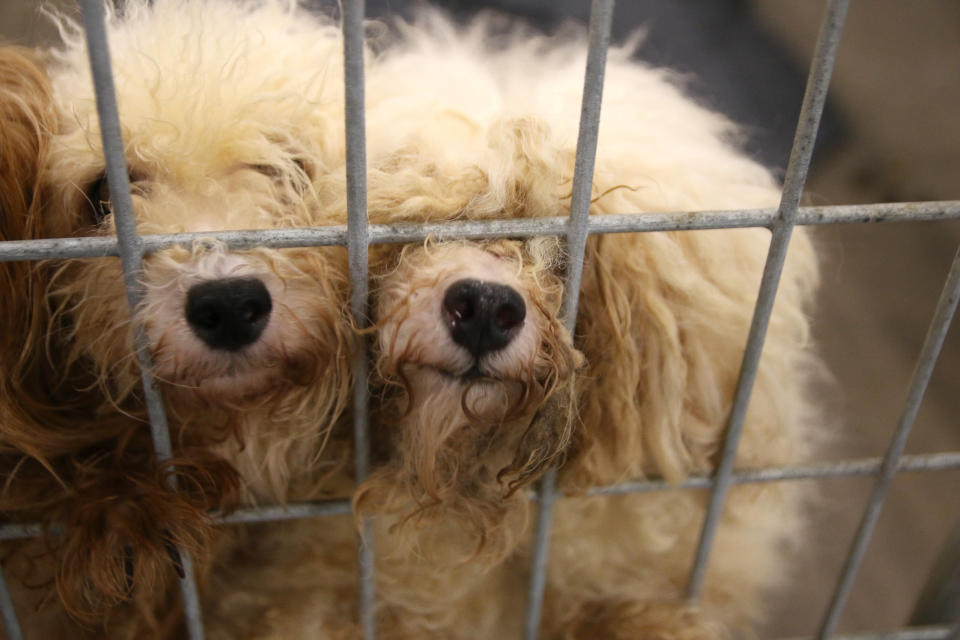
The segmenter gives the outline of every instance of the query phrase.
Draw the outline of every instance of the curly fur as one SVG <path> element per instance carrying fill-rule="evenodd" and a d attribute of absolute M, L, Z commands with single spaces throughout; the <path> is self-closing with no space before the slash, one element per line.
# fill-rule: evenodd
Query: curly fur
<path fill-rule="evenodd" d="M 178 615 L 171 585 L 181 569 L 177 547 L 193 555 L 203 574 L 218 546 L 231 547 L 210 521 L 210 511 L 226 511 L 239 504 L 325 497 L 324 479 L 343 465 L 344 450 L 325 446 L 346 409 L 351 382 L 348 365 L 354 341 L 344 309 L 347 295 L 346 256 L 342 248 L 230 251 L 213 241 L 159 251 L 144 258 L 142 302 L 131 320 L 119 262 L 113 258 L 0 264 L 0 466 L 0 512 L 7 521 L 42 522 L 47 530 L 42 540 L 5 544 L 3 556 L 32 633 L 144 637 L 175 632 Z M 343 134 L 329 134 L 343 119 L 339 32 L 330 22 L 308 17 L 291 2 L 232 3 L 170 0 L 156 3 L 130 2 L 108 16 L 108 31 L 136 217 L 140 233 L 206 232 L 227 229 L 317 226 L 344 221 L 341 213 L 322 208 L 319 177 L 342 162 Z M 0 240 L 15 240 L 115 234 L 83 34 L 71 20 L 57 17 L 64 46 L 36 54 L 13 47 L 0 48 L 0 208 Z M 261 338 L 240 352 L 214 351 L 193 334 L 185 317 L 185 295 L 193 284 L 228 277 L 255 277 L 264 284 L 274 305 Z M 138 328 L 147 336 L 157 383 L 166 400 L 175 457 L 162 463 L 155 461 L 132 336 Z M 59 612 L 85 625 L 75 629 Z"/>
<path fill-rule="evenodd" d="M 530 536 L 528 502 L 512 491 L 537 479 L 551 463 L 560 462 L 560 486 L 573 496 L 557 503 L 542 638 L 724 638 L 744 631 L 763 617 L 762 592 L 790 575 L 783 545 L 801 535 L 804 492 L 794 485 L 743 486 L 730 492 L 700 605 L 687 605 L 682 596 L 707 499 L 699 490 L 591 498 L 576 494 L 589 487 L 642 477 L 663 477 L 673 482 L 715 469 L 769 241 L 766 229 L 611 235 L 589 238 L 574 342 L 556 327 L 561 292 L 557 252 L 544 260 L 545 240 L 441 244 L 374 254 L 380 350 L 377 369 L 384 387 L 377 442 L 385 464 L 355 495 L 358 511 L 376 517 L 381 632 L 388 637 L 514 637 L 520 635 Z M 434 15 L 404 30 L 402 44 L 381 54 L 368 71 L 370 138 L 370 217 L 375 222 L 556 216 L 568 214 L 584 56 L 582 45 L 517 33 L 493 40 L 483 22 L 461 33 Z M 607 69 L 591 214 L 776 206 L 779 191 L 769 173 L 737 151 L 733 125 L 688 100 L 669 73 L 630 60 L 630 48 L 611 51 Z M 543 378 L 569 404 L 558 417 L 546 394 L 533 394 L 508 421 L 496 409 L 488 417 L 469 410 L 472 386 L 431 372 L 396 338 L 419 311 L 405 300 L 424 286 L 435 301 L 442 297 L 444 276 L 481 263 L 475 251 L 496 257 L 527 300 L 543 299 L 535 319 L 539 359 L 554 366 Z M 795 235 L 773 316 L 738 458 L 740 466 L 780 465 L 802 458 L 816 441 L 816 413 L 807 388 L 819 366 L 809 347 L 808 311 L 818 277 L 810 240 L 802 230 Z M 561 430 L 542 459 L 513 454 L 540 414 L 551 411 Z M 418 338 L 425 345 L 444 344 L 444 329 L 434 326 Z M 435 368 L 457 371 L 458 354 L 448 352 L 446 364 Z"/>
<path fill-rule="evenodd" d="M 375 292 L 378 310 L 378 372 L 383 384 L 375 439 L 387 451 L 385 463 L 358 491 L 354 499 L 360 512 L 373 508 L 394 512 L 405 520 L 453 519 L 471 523 L 478 551 L 500 556 L 509 545 L 501 525 L 509 513 L 526 515 L 527 497 L 516 492 L 556 462 L 569 445 L 575 422 L 570 394 L 575 366 L 581 357 L 571 348 L 569 335 L 557 319 L 563 283 L 553 270 L 560 265 L 556 239 L 538 239 L 527 242 L 501 241 L 486 243 L 481 249 L 457 242 L 378 254 L 377 265 L 394 267 L 382 278 L 383 286 Z M 528 311 L 522 330 L 508 346 L 480 360 L 480 377 L 460 378 L 473 367 L 472 357 L 451 341 L 442 325 L 440 299 L 449 285 L 466 277 L 507 284 L 521 293 Z"/>
<path fill-rule="evenodd" d="M 762 592 L 791 575 L 781 546 L 803 534 L 802 490 L 787 483 L 736 487 L 729 494 L 700 604 L 687 605 L 681 597 L 708 496 L 698 490 L 588 498 L 585 488 L 640 477 L 683 478 L 715 468 L 769 239 L 765 229 L 611 235 L 589 239 L 575 335 L 559 324 L 563 250 L 553 238 L 371 247 L 376 333 L 375 473 L 360 488 L 336 470 L 324 477 L 328 492 L 353 495 L 357 515 L 373 517 L 377 547 L 378 619 L 381 638 L 518 638 L 522 625 L 531 527 L 526 492 L 548 467 L 560 464 L 561 488 L 572 495 L 557 503 L 541 637 L 717 639 L 742 632 L 763 616 Z M 143 171 L 145 190 L 135 198 L 144 231 L 327 223 L 345 219 L 341 47 L 333 22 L 303 17 L 288 3 L 164 0 L 153 9 L 134 3 L 111 35 L 114 51 L 128 51 L 117 71 L 134 184 Z M 461 31 L 433 12 L 398 27 L 398 38 L 376 41 L 367 59 L 368 209 L 373 223 L 559 216 L 569 212 L 585 47 L 576 33 L 555 39 L 494 28 L 488 19 Z M 128 355 L 130 325 L 103 322 L 118 272 L 106 261 L 91 269 L 78 263 L 37 268 L 8 264 L 4 276 L 46 319 L 66 326 L 34 329 L 38 339 L 17 370 L 22 343 L 3 351 L 4 384 L 21 389 L 52 374 L 50 351 L 75 365 L 60 387 L 87 392 L 38 404 L 60 420 L 4 420 L 4 452 L 17 472 L 3 499 L 64 475 L 63 505 L 78 480 L 63 470 L 91 447 L 99 460 L 146 450 L 125 421 L 137 399 L 136 370 Z M 738 151 L 733 125 L 689 100 L 672 74 L 632 61 L 633 46 L 609 52 L 591 214 L 774 206 L 779 194 L 771 174 Z M 208 635 L 213 638 L 357 638 L 354 529 L 348 518 L 325 518 L 239 530 L 220 545 L 203 593 Z M 178 333 L 156 328 L 168 305 L 147 303 L 137 316 L 158 348 L 157 371 L 168 392 L 179 454 L 212 452 L 260 495 L 293 494 L 291 471 L 316 460 L 316 449 L 252 435 L 284 426 L 261 416 L 311 417 L 310 439 L 320 442 L 344 402 L 341 387 L 296 358 L 293 379 L 313 383 L 282 394 L 273 386 L 240 399 L 174 385 L 169 377 L 216 375 L 216 366 L 163 353 Z M 795 232 L 737 460 L 743 466 L 783 464 L 801 458 L 816 441 L 816 414 L 806 386 L 818 364 L 810 349 L 807 313 L 818 276 L 808 235 Z M 23 152 L 16 185 L 61 185 L 35 203 L 34 188 L 2 194 L 33 230 L 3 228 L 5 239 L 75 234 L 82 188 L 100 171 L 95 119 L 80 97 L 91 95 L 81 74 L 53 71 L 53 92 L 18 121 Z M 522 335 L 467 382 L 457 377 L 471 367 L 430 313 L 447 283 L 465 275 L 505 282 L 522 294 L 529 310 Z M 249 256 L 250 263 L 280 279 L 314 278 L 316 299 L 332 300 L 343 286 L 339 253 L 312 250 Z M 215 246 L 166 251 L 147 262 L 145 285 L 160 296 L 192 274 L 234 269 L 233 257 Z M 342 363 L 348 350 L 335 317 L 319 314 L 297 339 L 325 346 Z M 197 490 L 163 497 L 208 508 L 207 478 L 225 492 L 230 474 L 204 474 L 184 465 Z M 76 34 L 67 29 L 70 45 L 51 68 L 80 69 Z M 185 61 L 168 69 L 150 49 L 180 51 L 187 42 Z M 320 462 L 335 460 L 347 450 L 336 429 Z M 242 192 L 262 195 L 260 207 L 231 206 Z M 172 605 L 155 627 L 175 630 L 178 613 Z M 207 205 L 221 213 L 215 226 L 196 213 Z M 8 320 L 29 328 L 30 309 L 20 309 Z M 255 170 L 225 174 L 240 156 Z M 106 574 L 123 591 L 117 563 Z M 73 346 L 95 337 L 93 354 Z M 189 85 L 189 101 L 167 100 Z M 53 108 L 48 127 L 26 126 L 39 120 Z M 3 508 L 19 519 L 42 514 Z M 7 98 L 3 113 L 24 113 Z M 260 57 L 255 46 L 266 41 L 272 53 Z M 95 289 L 82 282 L 105 274 Z M 88 295 L 101 308 L 85 311 Z M 1 411 L 31 413 L 19 404 Z M 236 122 L 249 137 L 233 137 Z M 123 558 L 123 543 L 109 552 Z"/>

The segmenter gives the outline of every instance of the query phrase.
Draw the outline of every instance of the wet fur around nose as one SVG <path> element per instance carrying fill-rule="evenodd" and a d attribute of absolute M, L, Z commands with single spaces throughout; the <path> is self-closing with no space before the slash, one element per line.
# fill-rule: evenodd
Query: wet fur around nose
<path fill-rule="evenodd" d="M 357 491 L 354 500 L 360 512 L 383 510 L 399 518 L 398 522 L 445 517 L 470 523 L 470 534 L 462 541 L 464 554 L 501 555 L 507 550 L 520 523 L 526 519 L 526 498 L 518 492 L 549 465 L 555 463 L 573 436 L 577 422 L 572 398 L 576 370 L 582 360 L 557 318 L 562 287 L 559 277 L 549 271 L 561 253 L 558 240 L 545 238 L 528 241 L 492 241 L 488 243 L 430 243 L 377 256 L 376 321 L 378 332 L 376 360 L 384 400 L 375 422 L 378 440 L 395 452 Z M 515 311 L 510 329 L 514 334 L 501 348 L 474 352 L 460 342 L 450 326 L 451 291 L 467 295 L 474 304 L 487 306 L 482 315 L 493 321 L 495 309 L 508 301 Z M 478 302 L 485 295 L 490 304 Z"/>

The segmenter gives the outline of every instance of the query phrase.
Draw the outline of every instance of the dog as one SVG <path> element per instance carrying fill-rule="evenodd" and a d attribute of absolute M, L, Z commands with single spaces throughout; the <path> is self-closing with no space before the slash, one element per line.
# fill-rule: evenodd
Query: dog
<path fill-rule="evenodd" d="M 166 378 L 181 370 L 164 350 L 187 331 L 170 298 L 150 305 L 151 284 L 240 265 L 242 279 L 254 272 L 260 252 L 234 254 L 206 246 L 169 249 L 146 261 L 147 301 L 134 321 L 151 338 L 158 377 L 169 397 L 182 485 L 203 490 L 175 494 L 148 472 L 148 446 L 119 428 L 52 451 L 70 425 L 110 423 L 71 415 L 56 421 L 5 421 L 5 455 L 13 455 L 4 513 L 29 521 L 82 504 L 78 491 L 32 511 L 13 500 L 30 479 L 50 476 L 41 459 L 99 478 L 104 466 L 71 466 L 82 450 L 108 451 L 94 460 L 135 460 L 120 475 L 184 507 L 181 519 L 149 517 L 187 550 L 176 523 L 198 524 L 240 486 L 248 496 L 310 497 L 320 490 L 353 492 L 356 514 L 374 521 L 379 633 L 384 638 L 520 637 L 531 543 L 530 490 L 546 470 L 557 465 L 564 497 L 556 506 L 541 638 L 725 638 L 762 618 L 762 593 L 791 576 L 780 546 L 802 537 L 804 492 L 796 486 L 769 484 L 731 489 L 700 603 L 690 606 L 681 597 L 708 496 L 699 491 L 591 497 L 586 489 L 641 477 L 662 477 L 672 482 L 715 469 L 769 238 L 765 229 L 602 235 L 588 241 L 578 318 L 571 336 L 559 319 L 566 267 L 563 244 L 554 237 L 371 247 L 375 333 L 374 474 L 353 488 L 339 435 L 346 403 L 347 323 L 334 314 L 315 324 L 336 336 L 312 351 L 319 362 L 337 362 L 336 370 L 303 377 L 313 383 L 264 393 L 282 412 L 252 392 L 267 415 L 312 418 L 308 442 L 331 438 L 324 449 L 291 447 L 301 457 L 264 474 L 262 428 L 244 399 L 218 397 L 229 385 L 183 390 Z M 340 46 L 334 23 L 268 2 L 237 7 L 213 0 L 132 4 L 111 30 L 132 172 L 141 231 L 189 230 L 199 214 L 169 222 L 150 198 L 210 202 L 177 171 L 149 173 L 160 164 L 185 162 L 216 193 L 238 196 L 259 180 L 272 204 L 294 202 L 287 215 L 248 218 L 232 211 L 215 228 L 341 223 L 345 217 Z M 569 213 L 584 60 L 582 39 L 550 39 L 523 31 L 506 34 L 481 21 L 463 31 L 431 12 L 367 58 L 368 211 L 372 223 L 551 217 Z M 636 62 L 628 45 L 609 52 L 591 209 L 593 215 L 776 206 L 778 191 L 770 173 L 737 150 L 735 126 L 689 99 L 672 74 Z M 357 638 L 354 526 L 327 518 L 238 531 L 205 573 L 204 612 L 209 637 Z M 808 311 L 817 282 L 817 263 L 809 237 L 798 229 L 783 277 L 738 457 L 742 466 L 781 465 L 803 457 L 818 439 L 815 404 L 806 390 L 819 365 L 809 345 Z M 80 46 L 75 42 L 46 66 L 53 88 L 18 126 L 22 161 L 4 196 L 26 229 L 4 229 L 4 239 L 71 236 L 78 212 L 58 205 L 94 192 L 101 160 L 80 175 L 99 143 L 87 134 L 83 155 L 60 155 L 61 128 L 95 120 L 61 108 L 91 94 L 79 80 Z M 3 352 L 4 384 L 30 388 L 25 381 L 49 378 L 47 350 L 66 355 L 94 407 L 120 422 L 131 410 L 136 376 L 125 319 L 97 336 L 125 335 L 116 364 L 99 364 L 82 346 L 84 279 L 98 276 L 79 262 L 36 269 L 6 264 L 5 280 L 46 314 L 37 334 L 68 318 L 67 345 L 40 340 L 41 358 L 18 359 L 23 347 Z M 250 146 L 217 147 L 219 126 L 235 122 L 210 105 L 248 116 L 269 114 L 268 126 L 294 122 L 266 156 L 246 159 L 233 191 L 223 173 L 203 173 Z M 337 310 L 345 306 L 342 251 L 292 251 L 291 262 L 315 277 L 300 302 Z M 183 89 L 182 78 L 216 78 L 206 109 L 193 108 L 144 120 L 140 138 L 128 107 L 178 93 L 160 81 L 168 77 Z M 135 584 L 144 585 L 146 556 L 170 578 L 168 544 L 135 539 Z M 111 567 L 114 593 L 127 597 L 122 541 L 86 566 Z M 255 89 L 279 87 L 289 73 L 303 80 L 284 100 L 245 102 Z M 243 421 L 210 421 L 241 437 L 205 437 L 207 416 L 233 412 Z M 103 391 L 103 372 L 126 371 L 128 396 Z M 152 145 L 191 142 L 197 142 L 170 158 L 153 153 Z M 191 356 L 186 373 L 203 377 L 216 360 Z M 191 55 L 165 66 L 158 52 L 180 50 L 186 41 Z M 282 46 L 270 34 L 280 14 L 288 17 Z M 152 628 L 176 633 L 176 609 Z M 110 281 L 115 308 L 122 307 L 116 266 Z M 274 45 L 269 58 L 253 55 L 256 42 Z M 17 76 L 44 78 L 34 64 Z M 182 332 L 158 328 L 166 321 L 181 323 Z M 2 114 L 26 104 L 6 99 Z M 192 28 L 202 13 L 205 39 Z M 324 92 L 302 100 L 315 82 Z M 149 87 L 138 103 L 135 87 Z"/>
<path fill-rule="evenodd" d="M 610 496 L 587 495 L 588 489 L 639 478 L 662 478 L 672 483 L 716 470 L 770 237 L 764 228 L 593 236 L 588 239 L 577 323 L 572 336 L 560 325 L 565 250 L 557 239 L 438 242 L 372 251 L 378 408 L 374 435 L 380 466 L 355 494 L 355 510 L 375 522 L 380 635 L 390 638 L 502 638 L 522 636 L 531 539 L 529 490 L 550 466 L 559 466 L 559 489 L 570 496 L 556 503 L 540 638 L 719 639 L 746 633 L 763 619 L 766 590 L 789 580 L 791 563 L 784 546 L 802 539 L 806 494 L 801 487 L 781 483 L 733 487 L 728 496 L 699 603 L 686 603 L 684 593 L 709 493 L 678 490 Z M 479 23 L 462 32 L 432 13 L 404 31 L 402 44 L 381 54 L 367 69 L 370 221 L 383 223 L 551 217 L 569 214 L 585 45 L 518 32 L 505 35 Z M 736 126 L 685 96 L 678 77 L 635 61 L 630 46 L 609 51 L 590 209 L 592 215 L 776 207 L 780 192 L 771 174 L 738 150 Z M 799 228 L 793 238 L 737 458 L 740 467 L 784 465 L 807 457 L 820 440 L 818 414 L 809 388 L 821 369 L 810 343 L 808 315 L 818 280 L 818 265 L 809 235 Z"/>
<path fill-rule="evenodd" d="M 4 565 L 28 633 L 38 637 L 163 637 L 182 632 L 175 579 L 182 570 L 180 549 L 194 556 L 202 579 L 215 553 L 233 554 L 242 532 L 214 528 L 210 515 L 237 506 L 323 498 L 331 494 L 324 478 L 336 474 L 348 450 L 330 445 L 336 424 L 346 416 L 352 380 L 348 365 L 355 342 L 347 312 L 348 290 L 346 250 L 340 247 L 233 251 L 202 234 L 233 229 L 288 228 L 345 223 L 345 210 L 324 206 L 329 192 L 342 193 L 343 118 L 342 41 L 335 23 L 315 18 L 288 2 L 235 3 L 223 0 L 127 1 L 122 9 L 108 10 L 107 27 L 137 228 L 142 234 L 198 232 L 200 240 L 155 251 L 143 260 L 142 301 L 131 315 L 117 258 L 66 259 L 0 264 L 0 452 L 3 481 L 0 508 L 4 522 L 42 522 L 44 538 L 4 544 Z M 0 48 L 0 208 L 0 240 L 114 236 L 114 221 L 82 28 L 69 18 L 54 16 L 64 43 L 44 53 L 10 47 Z M 156 385 L 164 395 L 173 446 L 173 458 L 157 462 L 151 441 L 134 338 L 139 330 L 146 336 Z"/>

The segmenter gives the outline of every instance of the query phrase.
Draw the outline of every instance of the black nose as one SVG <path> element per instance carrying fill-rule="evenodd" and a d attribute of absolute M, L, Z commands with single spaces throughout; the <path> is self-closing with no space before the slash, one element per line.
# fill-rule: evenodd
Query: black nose
<path fill-rule="evenodd" d="M 254 278 L 230 278 L 208 281 L 192 286 L 187 293 L 186 318 L 194 334 L 214 350 L 237 351 L 257 340 L 266 326 L 272 309 L 271 297 L 263 282 Z"/>
<path fill-rule="evenodd" d="M 446 290 L 443 303 L 450 333 L 454 341 L 465 348 L 475 357 L 504 348 L 518 334 L 525 317 L 525 304 L 518 292 L 508 286 L 469 279 L 456 281 Z"/>

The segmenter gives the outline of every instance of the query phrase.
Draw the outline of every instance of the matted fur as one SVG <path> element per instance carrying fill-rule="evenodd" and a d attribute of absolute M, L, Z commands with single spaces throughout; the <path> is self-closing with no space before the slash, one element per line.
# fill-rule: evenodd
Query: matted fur
<path fill-rule="evenodd" d="M 474 552 L 499 557 L 512 546 L 509 530 L 525 523 L 527 497 L 516 492 L 561 458 L 571 443 L 576 415 L 571 397 L 574 370 L 581 358 L 571 347 L 570 336 L 558 320 L 563 282 L 555 271 L 562 265 L 557 239 L 537 239 L 526 242 L 504 240 L 481 244 L 449 243 L 376 254 L 377 269 L 390 269 L 380 277 L 383 284 L 375 291 L 378 330 L 377 371 L 382 382 L 375 438 L 386 459 L 384 464 L 358 491 L 354 499 L 360 513 L 370 509 L 395 513 L 403 521 L 441 519 L 468 522 L 476 539 Z M 442 293 L 454 282 L 467 278 L 513 287 L 524 301 L 527 315 L 521 330 L 508 346 L 481 359 L 477 366 L 479 377 L 461 378 L 474 367 L 473 357 L 448 336 L 441 308 Z"/>
<path fill-rule="evenodd" d="M 40 521 L 49 529 L 41 540 L 5 544 L 4 558 L 29 633 L 55 637 L 145 637 L 180 633 L 178 596 L 172 587 L 180 563 L 175 546 L 194 555 L 203 577 L 215 548 L 234 549 L 212 525 L 208 513 L 246 504 L 326 497 L 325 479 L 344 465 L 345 450 L 326 446 L 347 405 L 351 382 L 348 365 L 354 341 L 345 312 L 348 289 L 344 248 L 230 251 L 215 242 L 202 241 L 145 257 L 142 303 L 131 318 L 117 258 L 0 264 L 0 474 L 0 512 L 7 521 Z M 122 13 L 109 12 L 107 27 L 137 225 L 141 233 L 203 232 L 230 229 L 317 226 L 344 222 L 343 212 L 322 206 L 321 177 L 343 165 L 342 46 L 338 28 L 284 1 L 163 0 L 124 3 Z M 114 235 L 113 218 L 104 181 L 100 133 L 82 30 L 70 19 L 55 17 L 65 44 L 35 55 L 13 47 L 0 49 L 1 240 Z M 193 284 L 227 277 L 259 278 L 272 298 L 272 313 L 259 341 L 236 353 L 211 350 L 193 334 L 185 318 L 186 293 Z M 155 462 L 132 337 L 138 327 L 146 332 L 157 382 L 166 399 L 175 457 L 164 463 Z M 85 626 L 79 628 L 61 615 L 65 611 Z M 167 486 L 171 474 L 179 481 L 177 492 Z"/>
<path fill-rule="evenodd" d="M 764 616 L 762 592 L 790 576 L 785 544 L 803 535 L 803 493 L 797 486 L 778 484 L 734 488 L 729 495 L 699 606 L 685 604 L 683 594 L 708 495 L 701 490 L 605 497 L 577 496 L 585 488 L 641 477 L 663 477 L 673 482 L 715 469 L 770 237 L 766 229 L 600 235 L 589 238 L 574 345 L 583 358 L 556 359 L 565 334 L 554 331 L 561 293 L 558 255 L 549 261 L 519 247 L 541 247 L 553 241 L 454 243 L 373 253 L 375 272 L 384 273 L 375 292 L 379 338 L 378 371 L 385 389 L 377 441 L 385 465 L 358 491 L 357 508 L 376 522 L 381 635 L 390 638 L 520 637 L 528 576 L 529 505 L 499 473 L 540 411 L 549 409 L 548 395 L 530 397 L 516 423 L 469 417 L 470 386 L 422 367 L 404 367 L 411 355 L 394 344 L 419 308 L 403 302 L 410 292 L 427 285 L 422 295 L 443 298 L 442 275 L 468 265 L 490 272 L 470 251 L 498 256 L 526 299 L 548 298 L 534 324 L 544 349 L 537 357 L 556 365 L 556 378 L 572 383 L 560 422 L 573 428 L 547 460 L 561 462 L 561 488 L 573 494 L 556 505 L 542 638 L 722 638 L 745 631 Z M 368 67 L 369 203 L 372 222 L 559 216 L 569 211 L 585 48 L 582 41 L 552 40 L 525 33 L 493 37 L 482 22 L 461 33 L 434 14 L 426 16 Z M 607 65 L 591 214 L 776 207 L 779 191 L 769 173 L 737 150 L 733 125 L 687 99 L 669 73 L 631 61 L 631 48 L 611 50 Z M 740 466 L 782 465 L 802 458 L 816 440 L 816 415 L 807 387 L 818 365 L 810 349 L 807 313 L 819 275 L 809 237 L 800 229 L 795 235 L 771 323 L 738 457 Z M 449 340 L 438 322 L 418 339 L 441 350 Z M 530 485 L 550 463 L 534 465 L 518 484 Z M 465 365 L 446 348 L 448 372 Z"/>
<path fill-rule="evenodd" d="M 550 239 L 372 248 L 377 335 L 376 471 L 357 494 L 358 513 L 375 517 L 379 637 L 461 639 L 519 637 L 525 607 L 530 526 L 524 493 L 549 465 L 561 462 L 561 487 L 574 494 L 556 505 L 542 638 L 723 638 L 762 617 L 761 590 L 791 575 L 779 545 L 802 535 L 801 492 L 790 485 L 739 486 L 730 492 L 700 606 L 684 605 L 681 597 L 707 499 L 706 492 L 676 491 L 615 497 L 576 496 L 585 487 L 643 476 L 678 480 L 715 466 L 769 239 L 766 229 L 606 236 L 589 239 L 579 316 L 572 342 L 557 320 L 562 292 L 561 245 Z M 371 222 L 538 217 L 568 214 L 585 56 L 582 38 L 552 40 L 522 32 L 495 36 L 483 20 L 461 32 L 437 15 L 428 14 L 367 60 L 368 205 Z M 596 214 L 774 206 L 778 189 L 768 172 L 738 152 L 731 123 L 689 101 L 669 73 L 631 61 L 630 47 L 609 52 L 591 212 Z M 209 637 L 358 638 L 352 526 L 341 518 L 256 526 L 225 542 L 206 589 L 205 610 Z M 455 373 L 464 362 L 432 362 L 399 337 L 415 290 L 433 291 L 447 272 L 463 267 L 464 257 L 514 285 L 531 303 L 533 363 L 511 369 L 524 385 L 483 380 L 483 396 L 434 369 Z M 258 76 L 235 69 L 303 74 L 303 85 L 325 87 L 296 117 L 312 146 L 304 164 L 319 220 L 342 220 L 346 207 L 343 162 L 341 49 L 333 25 L 301 19 L 289 26 L 289 40 L 248 68 L 243 55 L 177 70 L 176 82 L 217 77 L 210 103 L 238 115 Z M 815 438 L 814 412 L 805 387 L 816 362 L 810 351 L 806 310 L 818 278 L 810 239 L 797 230 L 777 301 L 739 455 L 741 465 L 783 464 L 801 457 Z M 170 47 L 196 41 L 187 36 L 199 12 L 217 12 L 214 43 L 272 33 L 265 15 L 290 15 L 291 6 L 167 0 L 163 36 Z M 170 131 L 171 140 L 198 140 L 175 158 L 180 189 L 157 193 L 173 199 L 194 188 L 187 178 L 213 161 L 222 119 L 211 122 L 209 109 L 192 109 L 185 121 L 193 136 Z M 144 141 L 154 139 L 147 124 L 124 133 L 149 168 L 166 165 Z M 210 410 L 201 393 L 182 405 L 172 400 L 174 420 Z M 130 75 L 119 70 L 119 86 L 155 69 L 152 58 L 133 55 Z M 150 41 L 145 31 L 133 28 L 111 36 L 129 44 Z M 331 492 L 352 489 L 347 473 L 327 479 Z M 192 252 L 169 254 L 163 282 Z M 267 164 L 288 167 L 296 154 L 282 151 Z M 212 254 L 215 270 L 224 253 L 199 246 L 199 261 Z M 67 294 L 73 280 L 65 270 L 54 281 Z M 123 398 L 123 384 L 98 397 Z M 71 172 L 83 164 L 41 164 Z M 131 24 L 150 12 L 135 4 Z M 309 43 L 293 35 L 312 30 Z"/>

